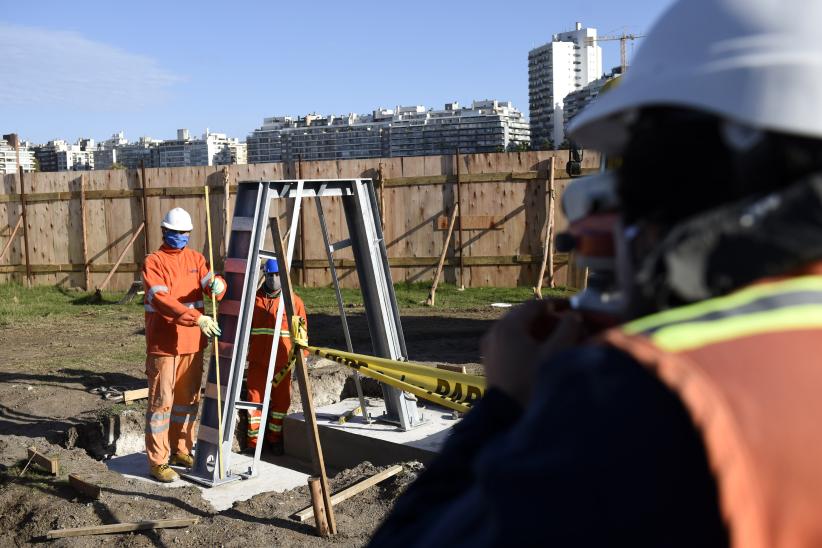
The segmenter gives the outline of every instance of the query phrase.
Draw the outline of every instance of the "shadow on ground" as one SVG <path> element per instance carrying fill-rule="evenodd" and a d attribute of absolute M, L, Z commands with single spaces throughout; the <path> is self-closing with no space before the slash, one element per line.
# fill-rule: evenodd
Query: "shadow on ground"
<path fill-rule="evenodd" d="M 429 316 L 406 314 L 401 319 L 409 359 L 413 361 L 462 363 L 480 363 L 479 342 L 482 336 L 495 322 L 494 318 L 481 318 L 438 316 L 434 315 Z M 345 350 L 346 345 L 340 318 L 335 314 L 308 314 L 309 344 Z M 366 316 L 361 312 L 347 314 L 354 353 L 372 354 L 372 346 Z"/>

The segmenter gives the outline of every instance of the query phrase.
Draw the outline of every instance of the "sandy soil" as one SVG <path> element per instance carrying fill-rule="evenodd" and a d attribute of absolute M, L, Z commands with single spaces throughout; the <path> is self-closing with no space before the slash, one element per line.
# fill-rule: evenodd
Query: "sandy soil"
<path fill-rule="evenodd" d="M 287 516 L 307 505 L 309 498 L 305 486 L 282 494 L 264 493 L 217 514 L 193 487 L 172 490 L 126 478 L 108 470 L 99 459 L 101 448 L 93 450 L 95 426 L 123 409 L 94 391 L 102 387 L 138 388 L 146 385 L 141 356 L 144 345 L 141 314 L 128 314 L 103 323 L 79 315 L 70 322 L 46 317 L 35 326 L 12 326 L 0 330 L 0 546 L 21 546 L 36 542 L 47 530 L 146 519 L 199 517 L 201 522 L 188 528 L 105 536 L 106 544 L 136 546 L 236 546 L 281 545 L 287 546 L 364 545 L 403 487 L 414 478 L 421 466 L 411 463 L 401 475 L 336 506 L 340 534 L 330 541 L 317 538 L 311 525 L 292 521 Z M 425 310 L 403 314 L 403 324 L 410 360 L 464 364 L 477 371 L 479 339 L 501 312 L 491 309 L 446 314 Z M 318 405 L 353 395 L 352 382 L 345 383 L 349 373 L 335 364 L 313 363 L 312 378 Z M 309 336 L 312 344 L 344 349 L 344 339 L 337 316 L 317 314 L 309 316 Z M 62 474 L 54 479 L 30 467 L 22 477 L 17 477 L 25 461 L 26 447 L 34 445 L 44 452 L 60 455 Z M 67 485 L 68 473 L 92 473 L 104 489 L 100 500 L 90 502 Z M 365 317 L 353 309 L 349 317 L 355 351 L 369 353 L 370 345 Z M 379 470 L 366 463 L 332 477 L 334 492 Z M 104 537 L 85 537 L 52 541 L 58 546 L 98 546 Z"/>

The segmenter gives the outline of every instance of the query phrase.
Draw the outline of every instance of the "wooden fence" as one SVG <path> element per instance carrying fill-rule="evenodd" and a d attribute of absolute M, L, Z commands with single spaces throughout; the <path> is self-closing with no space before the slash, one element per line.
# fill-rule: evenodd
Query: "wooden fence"
<path fill-rule="evenodd" d="M 143 256 L 161 244 L 160 221 L 167 210 L 178 205 L 191 213 L 195 227 L 189 245 L 206 253 L 204 184 L 210 187 L 215 255 L 224 255 L 224 181 L 231 182 L 231 209 L 237 181 L 306 178 L 374 178 L 383 213 L 385 238 L 394 281 L 430 281 L 445 240 L 448 216 L 456 202 L 457 185 L 462 198 L 464 284 L 468 287 L 534 285 L 541 261 L 548 200 L 547 191 L 551 155 L 557 154 L 554 195 L 558 198 L 568 181 L 564 171 L 567 151 L 415 157 L 181 168 L 146 168 L 147 249 L 142 235 L 137 238 L 109 284 L 111 289 L 126 289 L 138 275 Z M 90 272 L 91 289 L 101 283 L 143 220 L 140 170 L 112 170 L 87 172 L 25 173 L 24 178 L 28 250 L 34 283 L 84 287 L 86 263 Z M 331 283 L 315 208 L 303 207 L 302 222 L 306 229 L 300 233 L 293 266 L 299 282 L 306 285 L 323 285 Z M 23 210 L 18 175 L 4 175 L 0 189 L 0 249 L 5 246 Z M 0 265 L 0 281 L 25 281 L 26 273 L 23 230 L 18 231 Z M 332 242 L 347 238 L 345 220 L 338 198 L 326 198 L 323 203 Z M 343 286 L 357 286 L 350 249 L 337 254 Z M 449 247 L 444 280 L 459 281 L 456 236 Z M 557 255 L 556 283 L 569 283 L 565 257 Z M 599 161 L 595 154 L 587 154 L 582 168 L 593 171 Z M 560 230 L 567 225 L 556 200 L 555 227 Z M 282 217 L 286 216 L 285 203 L 271 206 Z M 83 209 L 85 213 L 85 239 L 83 235 Z"/>

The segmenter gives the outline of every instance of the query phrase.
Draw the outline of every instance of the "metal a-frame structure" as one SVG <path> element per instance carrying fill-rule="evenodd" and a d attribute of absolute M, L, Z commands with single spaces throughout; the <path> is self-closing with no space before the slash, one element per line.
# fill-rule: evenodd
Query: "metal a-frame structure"
<path fill-rule="evenodd" d="M 263 444 L 258 443 L 254 458 L 248 469 L 239 475 L 230 473 L 236 414 L 241 410 L 259 409 L 266 421 L 284 308 L 282 298 L 279 305 L 263 403 L 253 403 L 240 399 L 250 334 L 260 263 L 263 259 L 276 258 L 273 251 L 264 249 L 266 231 L 275 220 L 269 217 L 271 201 L 275 199 L 293 199 L 286 251 L 286 262 L 290 268 L 296 239 L 298 219 L 303 199 L 312 197 L 315 201 L 348 349 L 353 351 L 333 257 L 334 252 L 351 246 L 354 257 L 373 348 L 374 355 L 399 360 L 408 359 L 372 182 L 368 179 L 299 180 L 243 181 L 238 186 L 225 269 L 228 287 L 217 317 L 223 333 L 219 345 L 222 418 L 218 417 L 217 390 L 217 369 L 213 355 L 209 366 L 193 469 L 185 477 L 209 486 L 243 477 L 255 477 Z M 381 385 L 387 413 L 379 419 L 395 423 L 405 431 L 424 422 L 414 397 L 387 385 Z M 341 197 L 349 235 L 345 241 L 330 244 L 321 201 L 325 197 Z M 355 377 L 363 415 L 369 417 L 358 378 Z M 220 439 L 225 477 L 221 480 L 218 462 Z M 217 431 L 222 424 L 222 435 Z"/>

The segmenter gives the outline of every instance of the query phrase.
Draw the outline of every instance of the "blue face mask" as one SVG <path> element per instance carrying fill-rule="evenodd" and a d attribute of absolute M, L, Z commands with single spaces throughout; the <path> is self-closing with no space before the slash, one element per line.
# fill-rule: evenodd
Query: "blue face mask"
<path fill-rule="evenodd" d="M 189 234 L 182 234 L 174 232 L 168 231 L 163 236 L 163 240 L 166 245 L 175 249 L 182 249 L 188 244 L 189 240 Z"/>

